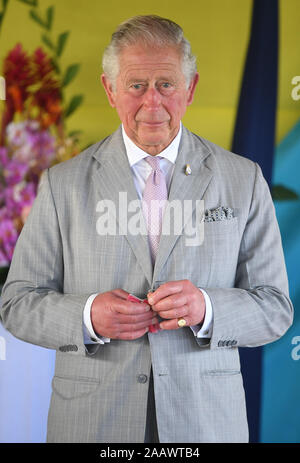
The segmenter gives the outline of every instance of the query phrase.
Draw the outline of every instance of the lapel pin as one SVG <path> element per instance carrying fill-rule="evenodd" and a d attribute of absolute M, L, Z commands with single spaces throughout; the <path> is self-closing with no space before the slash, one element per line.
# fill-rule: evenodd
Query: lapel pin
<path fill-rule="evenodd" d="M 186 164 L 185 171 L 185 175 L 190 175 L 192 173 L 191 169 L 190 164 Z"/>

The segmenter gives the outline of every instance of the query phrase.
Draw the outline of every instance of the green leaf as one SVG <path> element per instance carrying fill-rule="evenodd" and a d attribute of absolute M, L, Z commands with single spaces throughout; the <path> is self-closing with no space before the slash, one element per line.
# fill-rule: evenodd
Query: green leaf
<path fill-rule="evenodd" d="M 7 6 L 9 0 L 2 0 L 3 11 L 4 10 L 5 10 Z"/>
<path fill-rule="evenodd" d="M 42 40 L 46 46 L 52 50 L 55 50 L 55 46 L 51 40 L 47 35 L 43 34 L 42 33 L 41 39 L 42 37 Z"/>
<path fill-rule="evenodd" d="M 31 6 L 36 7 L 37 5 L 38 0 L 18 0 L 21 2 L 27 4 Z"/>
<path fill-rule="evenodd" d="M 74 65 L 70 65 L 67 69 L 62 80 L 62 87 L 64 87 L 68 85 L 75 77 L 77 74 L 79 70 L 80 66 L 79 64 L 72 64 Z"/>
<path fill-rule="evenodd" d="M 0 28 L 3 21 L 5 15 L 6 9 L 8 2 L 8 0 L 2 0 L 2 4 L 3 8 L 1 12 L 0 13 Z"/>
<path fill-rule="evenodd" d="M 36 10 L 30 10 L 30 14 L 31 18 L 41 26 L 46 29 L 48 29 L 48 24 L 44 22 L 42 18 L 34 11 Z"/>
<path fill-rule="evenodd" d="M 51 60 L 51 62 L 54 68 L 58 75 L 59 73 L 60 75 L 61 70 L 60 72 L 60 68 L 55 58 L 52 57 Z"/>
<path fill-rule="evenodd" d="M 46 10 L 46 20 L 42 19 L 36 12 L 35 10 L 30 10 L 30 15 L 34 21 L 35 21 L 41 26 L 47 30 L 51 30 L 53 20 L 54 12 L 54 7 L 52 6 Z"/>
<path fill-rule="evenodd" d="M 68 133 L 69 138 L 70 137 L 72 137 L 76 138 L 80 135 L 82 134 L 82 130 L 74 130 Z"/>
<path fill-rule="evenodd" d="M 64 113 L 64 115 L 66 118 L 70 116 L 81 104 L 83 100 L 83 95 L 77 95 L 73 96 L 69 104 Z"/>
<path fill-rule="evenodd" d="M 54 6 L 50 6 L 46 11 L 47 25 L 48 30 L 51 30 L 53 21 L 54 13 Z"/>
<path fill-rule="evenodd" d="M 4 284 L 7 278 L 9 269 L 9 266 L 5 266 L 7 267 L 0 267 L 0 286 Z"/>
<path fill-rule="evenodd" d="M 272 193 L 272 198 L 275 200 L 281 201 L 286 200 L 295 200 L 299 199 L 299 197 L 297 193 L 290 189 L 282 185 L 277 185 L 273 186 L 271 191 Z"/>
<path fill-rule="evenodd" d="M 61 33 L 58 38 L 57 42 L 56 53 L 57 57 L 60 57 L 62 54 L 69 34 L 69 31 L 67 31 L 62 33 Z"/>

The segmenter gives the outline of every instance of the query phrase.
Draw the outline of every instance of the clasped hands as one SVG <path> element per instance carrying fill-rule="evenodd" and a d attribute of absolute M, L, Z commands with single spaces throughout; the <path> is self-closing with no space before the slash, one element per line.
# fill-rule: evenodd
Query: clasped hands
<path fill-rule="evenodd" d="M 170 330 L 179 329 L 178 324 L 178 318 L 182 317 L 186 320 L 187 326 L 192 326 L 197 325 L 203 322 L 205 314 L 205 301 L 202 292 L 188 280 L 180 280 L 164 283 L 152 293 L 148 293 L 147 297 L 149 305 L 145 303 L 139 303 L 127 301 L 128 293 L 121 289 L 117 289 L 99 294 L 94 300 L 91 309 L 91 319 L 94 330 L 99 335 L 112 339 L 133 340 L 139 338 L 148 332 L 150 325 L 158 323 L 157 314 L 164 320 L 159 323 L 162 330 Z"/>

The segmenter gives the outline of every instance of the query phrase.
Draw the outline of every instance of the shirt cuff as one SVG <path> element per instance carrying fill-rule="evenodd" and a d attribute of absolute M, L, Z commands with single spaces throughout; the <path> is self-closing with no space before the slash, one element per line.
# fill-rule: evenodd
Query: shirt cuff
<path fill-rule="evenodd" d="M 95 298 L 98 294 L 99 293 L 95 294 L 92 294 L 88 299 L 85 305 L 83 312 L 83 328 L 84 344 L 104 344 L 110 342 L 110 338 L 108 338 L 101 336 L 97 335 L 94 331 L 91 320 L 91 310 L 92 304 Z"/>
<path fill-rule="evenodd" d="M 199 288 L 203 295 L 205 300 L 206 309 L 205 316 L 202 326 L 198 325 L 192 326 L 190 327 L 194 333 L 194 335 L 198 338 L 211 338 L 213 325 L 213 313 L 212 306 L 210 298 L 206 292 L 203 289 Z"/>

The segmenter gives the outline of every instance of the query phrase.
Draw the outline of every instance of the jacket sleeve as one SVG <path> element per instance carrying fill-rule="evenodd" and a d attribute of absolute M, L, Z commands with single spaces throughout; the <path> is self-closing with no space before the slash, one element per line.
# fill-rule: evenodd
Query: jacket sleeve
<path fill-rule="evenodd" d="M 214 317 L 212 338 L 210 344 L 210 348 L 239 347 L 256 347 L 276 340 L 282 336 L 292 324 L 293 318 L 293 307 L 289 297 L 288 283 L 282 247 L 281 238 L 273 204 L 268 185 L 262 175 L 260 167 L 256 164 L 256 175 L 253 190 L 253 194 L 247 222 L 243 234 L 240 249 L 234 288 L 204 288 L 211 300 Z"/>
<path fill-rule="evenodd" d="M 18 239 L 7 279 L 2 291 L 1 302 L 0 318 L 6 329 L 19 339 L 44 347 L 82 355 L 86 353 L 83 337 L 82 320 L 84 306 L 90 294 L 63 294 L 64 267 L 62 243 L 58 219 L 49 181 L 49 173 L 47 169 L 43 175 L 35 202 Z"/>

